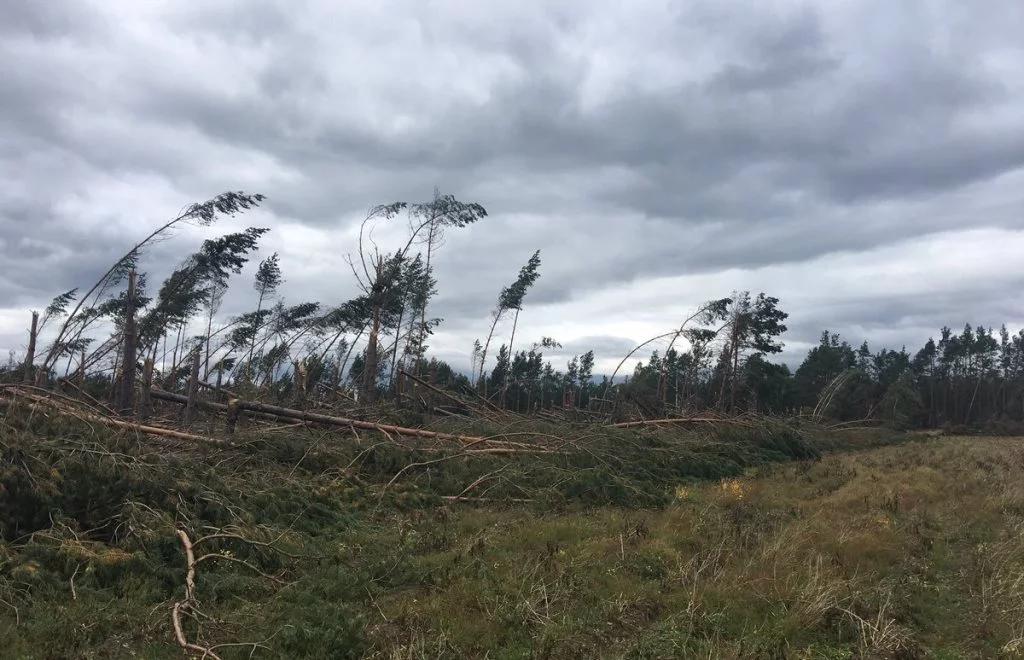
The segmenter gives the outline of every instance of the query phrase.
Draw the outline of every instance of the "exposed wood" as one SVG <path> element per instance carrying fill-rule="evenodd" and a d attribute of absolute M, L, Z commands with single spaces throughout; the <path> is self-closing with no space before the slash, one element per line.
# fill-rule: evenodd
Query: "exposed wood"
<path fill-rule="evenodd" d="M 35 368 L 34 383 L 36 387 L 43 387 L 47 384 L 49 369 L 45 365 Z"/>
<path fill-rule="evenodd" d="M 295 394 L 294 398 L 299 402 L 305 402 L 307 381 L 308 376 L 305 361 L 301 360 L 293 360 L 293 371 L 292 375 L 293 379 Z"/>
<path fill-rule="evenodd" d="M 233 434 L 236 428 L 240 413 L 239 403 L 239 399 L 233 398 L 229 400 L 227 407 L 226 428 L 227 434 Z"/>
<path fill-rule="evenodd" d="M 211 648 L 188 642 L 185 636 L 181 620 L 181 615 L 195 609 L 196 600 L 195 595 L 196 582 L 195 578 L 197 561 L 195 557 L 193 546 L 186 532 L 180 529 L 175 531 L 181 541 L 186 557 L 185 597 L 182 601 L 175 602 L 172 608 L 172 624 L 176 641 L 186 653 L 195 654 L 200 654 L 202 658 L 211 658 L 215 660 L 221 659 Z"/>
<path fill-rule="evenodd" d="M 381 309 L 380 304 L 374 304 L 371 329 L 365 354 L 362 378 L 362 395 L 367 404 L 373 404 L 376 398 L 378 358 L 378 347 L 381 322 Z M 378 264 L 377 277 L 381 277 L 382 268 Z"/>
<path fill-rule="evenodd" d="M 36 348 L 39 316 L 38 312 L 33 311 L 31 315 L 31 323 L 29 335 L 29 342 L 24 363 L 23 378 L 23 383 L 30 384 L 33 382 L 33 373 L 34 359 Z"/>

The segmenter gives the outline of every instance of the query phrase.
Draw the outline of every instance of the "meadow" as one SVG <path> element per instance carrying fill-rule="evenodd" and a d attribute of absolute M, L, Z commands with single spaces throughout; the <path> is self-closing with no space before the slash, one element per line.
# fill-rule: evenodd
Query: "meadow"
<path fill-rule="evenodd" d="M 913 657 L 958 658 L 1016 655 L 1024 645 L 1024 438 L 906 436 L 883 430 L 839 433 L 774 425 L 739 428 L 610 430 L 578 452 L 482 456 L 419 451 L 308 427 L 242 429 L 232 447 L 203 447 L 111 430 L 11 403 L 0 418 L 0 645 L 9 657 L 182 657 L 177 631 L 196 657 L 557 658 L 792 657 L 796 658 Z"/>

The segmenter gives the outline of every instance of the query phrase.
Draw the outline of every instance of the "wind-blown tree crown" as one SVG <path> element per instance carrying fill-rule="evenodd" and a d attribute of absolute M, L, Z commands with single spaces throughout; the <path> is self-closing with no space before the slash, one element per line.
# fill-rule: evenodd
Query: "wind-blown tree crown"
<path fill-rule="evenodd" d="M 518 277 L 511 285 L 503 289 L 499 297 L 498 308 L 504 310 L 521 309 L 526 292 L 539 279 L 540 255 L 540 250 L 537 250 L 520 270 Z"/>

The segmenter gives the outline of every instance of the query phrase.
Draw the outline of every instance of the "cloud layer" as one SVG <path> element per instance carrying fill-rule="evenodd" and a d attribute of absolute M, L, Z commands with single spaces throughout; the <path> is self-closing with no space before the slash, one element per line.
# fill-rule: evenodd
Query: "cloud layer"
<path fill-rule="evenodd" d="M 738 289 L 767 290 L 791 313 L 787 360 L 792 361 L 825 327 L 878 344 L 916 346 L 945 323 L 1024 323 L 1016 258 L 1024 241 L 1024 5 L 1013 1 L 843 2 L 830 3 L 396 2 L 26 3 L 0 0 L 0 86 L 0 349 L 22 349 L 26 310 L 94 277 L 137 236 L 184 205 L 230 188 L 266 193 L 267 208 L 237 222 L 273 227 L 266 249 L 281 251 L 288 299 L 344 300 L 355 290 L 342 256 L 353 250 L 353 226 L 373 203 L 430 198 L 434 187 L 484 204 L 492 215 L 475 227 L 450 234 L 437 261 L 441 295 L 433 312 L 446 319 L 433 348 L 458 364 L 465 364 L 472 339 L 486 333 L 488 307 L 534 249 L 542 249 L 542 276 L 523 313 L 523 343 L 549 334 L 579 353 L 592 344 L 607 366 L 633 342 L 664 331 L 702 300 Z M 153 270 L 165 269 L 193 247 L 201 234 L 187 231 L 149 255 Z"/>

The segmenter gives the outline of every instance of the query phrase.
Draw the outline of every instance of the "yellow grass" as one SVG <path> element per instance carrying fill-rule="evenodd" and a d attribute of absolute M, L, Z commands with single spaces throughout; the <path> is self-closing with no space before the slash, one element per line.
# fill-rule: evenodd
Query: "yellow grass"
<path fill-rule="evenodd" d="M 952 437 L 829 457 L 817 462 L 762 467 L 741 478 L 675 488 L 674 504 L 663 510 L 636 513 L 609 509 L 559 514 L 463 510 L 451 524 L 454 537 L 450 545 L 418 556 L 416 561 L 433 564 L 444 578 L 427 587 L 385 594 L 378 599 L 384 618 L 373 629 L 374 652 L 381 657 L 448 655 L 484 656 L 490 649 L 552 657 L 908 657 L 969 657 L 1018 654 L 1024 643 L 1024 439 Z"/>

